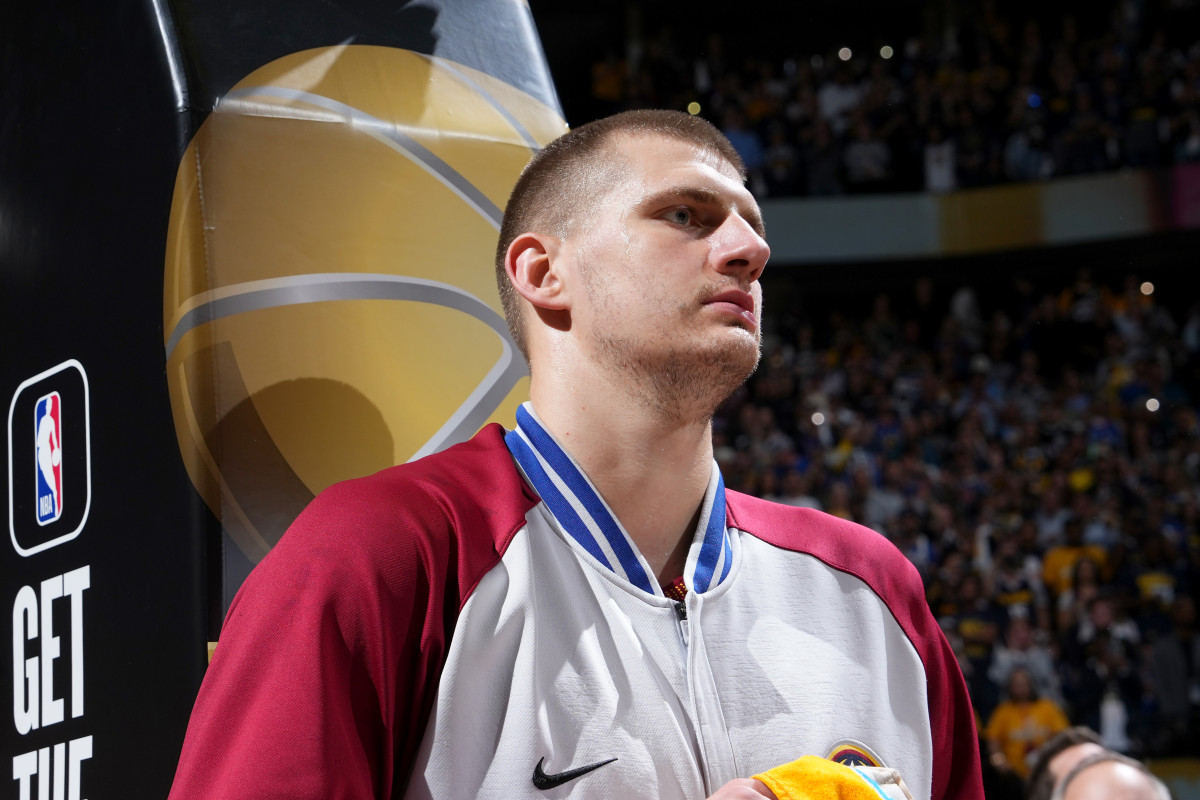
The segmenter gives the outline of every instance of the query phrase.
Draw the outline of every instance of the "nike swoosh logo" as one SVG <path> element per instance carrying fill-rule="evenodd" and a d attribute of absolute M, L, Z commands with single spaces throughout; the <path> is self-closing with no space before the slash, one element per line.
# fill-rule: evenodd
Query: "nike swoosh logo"
<path fill-rule="evenodd" d="M 532 781 L 535 787 L 540 790 L 549 790 L 574 780 L 598 768 L 618 760 L 616 757 L 610 759 L 574 769 L 555 774 L 548 774 L 543 771 L 544 758 L 540 759 L 533 772 Z"/>

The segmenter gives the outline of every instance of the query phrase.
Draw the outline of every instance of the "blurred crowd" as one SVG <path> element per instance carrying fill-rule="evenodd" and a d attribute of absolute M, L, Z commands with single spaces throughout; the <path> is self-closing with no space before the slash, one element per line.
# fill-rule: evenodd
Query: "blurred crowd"
<path fill-rule="evenodd" d="M 936 192 L 1129 167 L 1147 168 L 1200 161 L 1200 50 L 1191 1 L 1163 3 L 1177 14 L 1149 14 L 1158 5 L 1141 0 L 1097 4 L 1084 19 L 1065 15 L 1052 24 L 1005 18 L 1002 4 L 984 0 L 980 12 L 955 21 L 934 42 L 918 37 L 869 54 L 790 55 L 777 58 L 728 51 L 719 33 L 701 42 L 680 41 L 668 29 L 633 45 L 625 55 L 610 54 L 593 65 L 591 91 L 595 116 L 633 107 L 685 108 L 690 104 L 724 130 L 745 159 L 756 196 L 820 196 L 891 191 Z"/>
<path fill-rule="evenodd" d="M 714 424 L 714 446 L 728 486 L 780 502 L 817 508 L 867 525 L 887 536 L 910 559 L 924 579 L 929 604 L 959 656 L 994 766 L 1024 777 L 1035 749 L 1069 722 L 1099 730 L 1106 747 L 1140 757 L 1198 753 L 1193 737 L 1200 733 L 1200 634 L 1195 596 L 1200 585 L 1200 305 L 1170 311 L 1149 285 L 1131 276 L 1114 277 L 1112 286 L 1083 269 L 1061 284 L 986 291 L 919 278 L 908 292 L 879 293 L 856 317 L 839 307 L 820 319 L 785 310 L 765 321 L 764 359 L 752 379 L 720 409 Z"/>

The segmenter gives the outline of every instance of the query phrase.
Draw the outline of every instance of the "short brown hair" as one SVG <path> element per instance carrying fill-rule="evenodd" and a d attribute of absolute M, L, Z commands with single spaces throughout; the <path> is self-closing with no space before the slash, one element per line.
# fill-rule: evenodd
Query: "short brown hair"
<path fill-rule="evenodd" d="M 605 194 L 625 172 L 627 165 L 618 157 L 612 142 L 617 134 L 660 136 L 681 140 L 716 154 L 732 165 L 744 182 L 746 174 L 742 160 L 727 138 L 707 120 L 683 112 L 667 110 L 632 110 L 590 122 L 563 135 L 538 152 L 524 169 L 509 197 L 500 231 L 495 261 L 496 279 L 501 301 L 512 339 L 528 359 L 527 342 L 517 296 L 506 274 L 505 261 L 508 248 L 520 234 L 534 232 L 563 237 L 570 236 L 585 209 Z"/>
<path fill-rule="evenodd" d="M 1159 778 L 1142 762 L 1116 752 L 1109 751 L 1094 754 L 1083 759 L 1066 774 L 1054 789 L 1051 800 L 1057 800 L 1064 797 L 1071 782 L 1083 772 L 1092 767 L 1105 762 L 1113 762 L 1130 767 L 1139 772 L 1146 778 L 1158 800 L 1172 800 L 1172 795 L 1168 786 Z"/>
<path fill-rule="evenodd" d="M 1102 739 L 1096 732 L 1085 726 L 1074 726 L 1059 732 L 1046 741 L 1037 752 L 1035 761 L 1027 782 L 1027 800 L 1049 800 L 1058 781 L 1050 770 L 1050 763 L 1057 755 L 1074 746 L 1087 743 L 1102 745 Z"/>

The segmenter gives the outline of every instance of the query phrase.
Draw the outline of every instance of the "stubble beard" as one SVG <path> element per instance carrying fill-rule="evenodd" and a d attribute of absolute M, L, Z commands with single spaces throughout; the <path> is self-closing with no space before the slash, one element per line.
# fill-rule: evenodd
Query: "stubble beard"
<path fill-rule="evenodd" d="M 718 407 L 756 370 L 760 355 L 759 334 L 742 329 L 740 334 L 710 329 L 702 344 L 697 346 L 696 339 L 702 327 L 698 315 L 701 302 L 721 288 L 710 286 L 700 291 L 692 302 L 676 307 L 678 338 L 654 342 L 643 341 L 622 331 L 616 325 L 603 329 L 594 329 L 591 336 L 595 350 L 613 382 L 624 387 L 635 401 L 670 424 L 710 423 Z M 672 324 L 665 314 L 661 325 L 666 331 Z"/>

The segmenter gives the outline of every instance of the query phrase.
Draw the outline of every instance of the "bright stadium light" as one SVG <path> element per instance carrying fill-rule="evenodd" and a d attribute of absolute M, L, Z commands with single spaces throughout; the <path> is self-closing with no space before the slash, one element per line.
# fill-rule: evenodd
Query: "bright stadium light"
<path fill-rule="evenodd" d="M 894 54 L 894 51 L 892 47 L 885 44 L 880 50 L 880 57 L 886 60 L 891 59 Z"/>
<path fill-rule="evenodd" d="M 1160 404 L 1158 400 L 1154 398 L 1151 398 L 1146 401 L 1146 406 L 1147 410 L 1151 412 L 1155 412 L 1159 410 Z"/>
<path fill-rule="evenodd" d="M 1142 294 L 1148 296 L 1154 293 L 1155 288 L 1152 282 L 1146 281 L 1141 284 L 1140 289 Z"/>
<path fill-rule="evenodd" d="M 825 421 L 824 415 L 820 412 L 813 412 L 811 419 L 812 423 L 817 426 L 823 425 Z"/>
<path fill-rule="evenodd" d="M 695 101 L 690 101 L 686 108 L 687 112 L 691 115 L 697 115 L 701 112 L 701 107 L 699 103 Z"/>
<path fill-rule="evenodd" d="M 847 47 L 842 47 L 838 52 L 838 56 L 841 61 L 849 61 L 852 56 L 852 51 Z"/>

